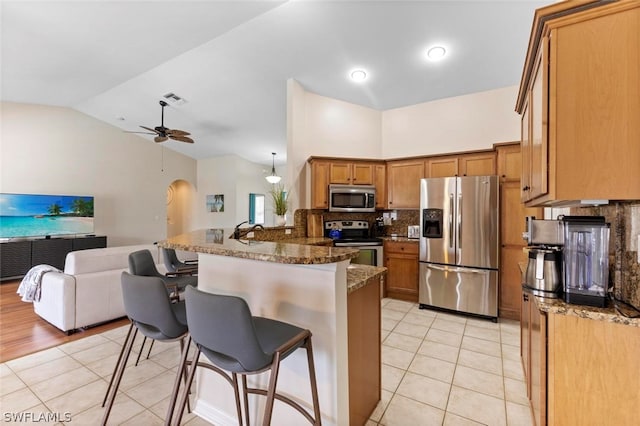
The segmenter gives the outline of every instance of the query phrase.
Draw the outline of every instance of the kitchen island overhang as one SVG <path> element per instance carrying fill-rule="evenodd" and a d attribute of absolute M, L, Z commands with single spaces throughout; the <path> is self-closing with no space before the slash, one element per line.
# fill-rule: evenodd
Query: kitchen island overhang
<path fill-rule="evenodd" d="M 380 284 L 380 277 L 386 272 L 385 268 L 349 265 L 350 259 L 357 256 L 358 251 L 353 249 L 259 241 L 212 238 L 207 229 L 180 235 L 160 242 L 158 246 L 199 253 L 199 289 L 208 292 L 238 296 L 245 299 L 254 315 L 277 319 L 311 330 L 312 335 L 322 423 L 328 425 L 345 425 L 350 423 L 348 311 L 347 297 L 350 292 L 359 292 L 364 286 Z M 237 424 L 233 394 L 226 381 L 204 370 L 199 370 L 196 379 L 194 413 L 215 424 Z M 298 351 L 282 362 L 278 384 L 278 391 L 297 401 L 307 408 L 312 408 L 306 356 L 303 351 Z M 287 405 L 275 403 L 272 424 L 285 425 L 304 425 L 305 419 Z M 250 395 L 250 417 L 255 422 L 260 422 L 266 399 L 260 396 Z M 267 387 L 269 372 L 248 377 L 250 386 Z M 370 301 L 372 310 L 380 311 L 380 299 Z M 371 350 L 379 351 L 379 334 L 376 347 Z M 371 324 L 379 333 L 379 325 Z"/>

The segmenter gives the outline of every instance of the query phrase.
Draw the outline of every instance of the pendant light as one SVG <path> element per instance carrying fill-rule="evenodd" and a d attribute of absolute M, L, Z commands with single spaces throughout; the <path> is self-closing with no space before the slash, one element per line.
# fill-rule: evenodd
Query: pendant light
<path fill-rule="evenodd" d="M 281 177 L 276 174 L 275 169 L 275 158 L 276 152 L 272 153 L 273 158 L 272 159 L 272 169 L 271 174 L 265 177 L 265 178 L 269 183 L 274 184 L 278 183 L 281 179 Z"/>

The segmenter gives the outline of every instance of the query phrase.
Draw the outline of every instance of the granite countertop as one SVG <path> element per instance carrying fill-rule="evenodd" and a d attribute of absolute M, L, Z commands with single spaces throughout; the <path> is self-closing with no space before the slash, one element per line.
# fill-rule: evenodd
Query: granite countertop
<path fill-rule="evenodd" d="M 274 242 L 250 240 L 243 239 L 237 240 L 228 238 L 233 234 L 233 229 L 205 229 L 183 234 L 158 242 L 158 246 L 180 250 L 264 261 L 287 264 L 319 264 L 332 263 L 351 259 L 358 256 L 358 249 L 313 245 L 308 244 L 325 243 L 323 238 L 304 238 L 278 241 Z"/>
<path fill-rule="evenodd" d="M 347 268 L 347 292 L 348 294 L 361 288 L 367 285 L 379 277 L 386 275 L 387 269 L 386 267 L 380 267 L 356 264 L 350 264 Z"/>
<path fill-rule="evenodd" d="M 560 299 L 555 299 L 539 297 L 533 297 L 538 309 L 543 312 L 562 315 L 575 316 L 582 318 L 586 318 L 600 321 L 604 321 L 631 326 L 640 327 L 640 317 L 634 318 L 627 317 L 619 313 L 612 304 L 604 308 L 600 308 L 582 305 L 569 304 Z M 635 312 L 627 308 L 623 305 L 619 308 L 629 315 L 633 315 Z"/>
<path fill-rule="evenodd" d="M 385 237 L 380 237 L 385 241 L 393 241 L 408 242 L 412 242 L 419 243 L 419 239 L 413 238 L 409 238 L 406 236 L 394 236 L 396 237 L 388 236 L 383 236 Z"/>

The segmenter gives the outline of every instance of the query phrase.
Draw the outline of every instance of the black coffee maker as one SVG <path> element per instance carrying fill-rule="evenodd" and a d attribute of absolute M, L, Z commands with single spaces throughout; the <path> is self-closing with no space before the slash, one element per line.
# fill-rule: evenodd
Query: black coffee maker
<path fill-rule="evenodd" d="M 371 237 L 377 237 L 384 236 L 384 222 L 383 217 L 379 217 L 375 219 L 373 226 L 371 229 L 371 233 L 372 233 Z"/>

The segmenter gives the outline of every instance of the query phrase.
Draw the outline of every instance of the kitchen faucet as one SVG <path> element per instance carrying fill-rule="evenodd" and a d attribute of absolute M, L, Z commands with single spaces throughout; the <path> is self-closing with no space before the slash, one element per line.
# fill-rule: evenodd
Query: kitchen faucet
<path fill-rule="evenodd" d="M 249 223 L 249 221 L 244 221 L 240 223 L 234 228 L 233 237 L 235 239 L 239 239 L 241 236 L 241 234 L 245 235 L 257 229 L 261 229 L 264 230 L 264 226 L 260 224 L 256 224 L 249 228 L 245 229 L 240 229 L 240 226 L 246 223 Z"/>

